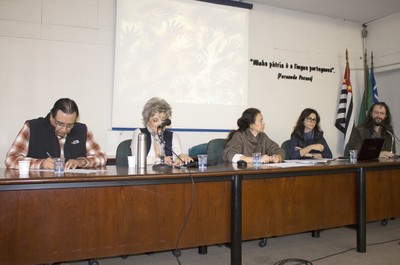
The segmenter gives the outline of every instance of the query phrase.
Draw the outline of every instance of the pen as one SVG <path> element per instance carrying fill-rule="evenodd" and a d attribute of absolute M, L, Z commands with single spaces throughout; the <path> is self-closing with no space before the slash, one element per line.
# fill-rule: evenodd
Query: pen
<path fill-rule="evenodd" d="M 53 157 L 48 153 L 50 152 L 46 152 L 46 153 L 50 159 L 51 158 Z"/>

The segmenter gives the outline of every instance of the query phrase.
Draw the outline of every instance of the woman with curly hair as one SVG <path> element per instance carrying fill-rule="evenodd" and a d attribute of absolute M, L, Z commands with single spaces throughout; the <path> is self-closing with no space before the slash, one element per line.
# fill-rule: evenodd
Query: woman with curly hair
<path fill-rule="evenodd" d="M 291 135 L 290 142 L 288 146 L 289 153 L 288 155 L 289 159 L 314 158 L 332 158 L 332 153 L 324 137 L 323 136 L 323 132 L 320 127 L 320 117 L 317 111 L 311 108 L 307 108 L 302 111 L 299 117 Z"/>

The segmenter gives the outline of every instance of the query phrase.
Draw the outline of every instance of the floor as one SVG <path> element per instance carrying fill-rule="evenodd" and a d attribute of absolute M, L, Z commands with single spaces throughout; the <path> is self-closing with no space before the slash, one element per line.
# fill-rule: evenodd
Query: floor
<path fill-rule="evenodd" d="M 333 264 L 338 265 L 342 264 L 361 265 L 400 265 L 400 218 L 391 220 L 386 225 L 382 225 L 380 221 L 367 224 L 367 249 L 366 253 L 358 253 L 356 250 L 356 230 L 351 227 L 344 227 L 325 230 L 321 231 L 319 238 L 313 238 L 310 233 L 306 233 L 270 238 L 268 239 L 267 244 L 264 248 L 258 246 L 258 240 L 243 242 L 242 249 L 242 265 L 281 265 L 304 264 L 329 265 Z M 211 265 L 230 264 L 230 249 L 225 246 L 209 246 L 207 255 L 199 255 L 197 248 L 187 249 L 181 250 L 181 255 L 178 260 L 170 251 L 156 253 L 149 255 L 145 254 L 128 256 L 124 259 L 120 257 L 97 259 L 98 265 L 126 265 L 130 264 L 163 265 Z M 87 265 L 89 261 L 79 261 L 77 262 L 62 263 L 62 265 Z"/>

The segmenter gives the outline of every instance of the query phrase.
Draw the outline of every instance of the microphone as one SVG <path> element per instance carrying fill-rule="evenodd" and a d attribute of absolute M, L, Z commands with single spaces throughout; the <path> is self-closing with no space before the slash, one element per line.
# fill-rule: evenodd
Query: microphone
<path fill-rule="evenodd" d="M 391 152 L 393 155 L 393 147 L 395 143 L 394 136 L 394 134 L 383 124 L 381 124 L 381 126 L 385 131 L 391 135 Z"/>
<path fill-rule="evenodd" d="M 156 128 L 163 128 L 167 126 L 171 125 L 171 120 L 170 119 L 166 119 Z"/>
<path fill-rule="evenodd" d="M 172 168 L 173 167 L 165 163 L 164 159 L 165 157 L 165 147 L 166 147 L 164 139 L 164 127 L 165 127 L 171 124 L 171 120 L 169 119 L 165 119 L 161 124 L 157 126 L 157 132 L 160 142 L 162 149 L 163 149 L 161 155 L 161 163 L 153 165 L 153 170 L 164 170 Z"/>

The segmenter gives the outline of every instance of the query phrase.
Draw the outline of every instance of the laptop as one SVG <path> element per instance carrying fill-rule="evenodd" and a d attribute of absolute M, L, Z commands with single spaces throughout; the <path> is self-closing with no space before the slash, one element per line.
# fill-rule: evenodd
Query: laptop
<path fill-rule="evenodd" d="M 365 160 L 374 159 L 378 158 L 382 148 L 384 142 L 384 138 L 368 138 L 363 141 L 363 142 L 360 150 L 358 154 L 358 160 Z"/>

